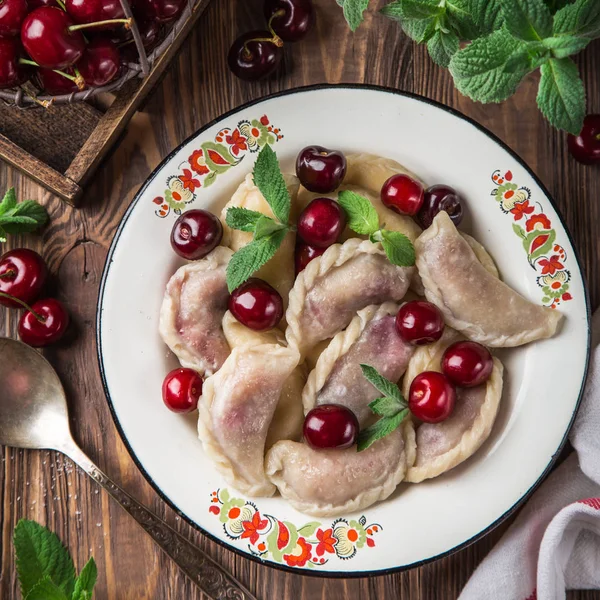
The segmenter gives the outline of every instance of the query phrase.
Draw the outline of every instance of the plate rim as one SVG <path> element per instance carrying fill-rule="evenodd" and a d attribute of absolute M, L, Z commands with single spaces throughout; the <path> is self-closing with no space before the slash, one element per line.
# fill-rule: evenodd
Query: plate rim
<path fill-rule="evenodd" d="M 353 579 L 394 574 L 423 566 L 456 553 L 481 539 L 521 508 L 545 479 L 557 461 L 566 443 L 581 403 L 588 376 L 591 352 L 591 311 L 589 290 L 582 266 L 580 256 L 570 231 L 566 225 L 561 211 L 546 187 L 521 156 L 496 135 L 484 126 L 456 109 L 416 93 L 379 85 L 343 83 L 336 84 L 322 83 L 282 90 L 244 103 L 216 117 L 189 136 L 159 162 L 138 190 L 121 219 L 115 232 L 106 257 L 98 293 L 95 325 L 96 353 L 103 389 L 113 421 L 124 445 L 137 468 L 158 495 L 174 512 L 194 529 L 212 541 L 242 557 L 264 566 L 299 575 L 331 579 Z M 186 145 L 220 122 L 239 112 L 268 100 L 303 93 L 329 89 L 369 90 L 408 98 L 426 103 L 444 111 L 476 128 L 507 152 L 533 179 L 543 192 L 555 211 L 573 250 L 573 254 L 583 285 L 587 331 L 585 366 L 578 396 L 570 421 L 559 444 L 542 473 L 525 493 L 505 512 L 480 532 L 442 553 L 405 565 L 378 570 L 344 571 L 317 571 L 286 566 L 254 556 L 218 538 L 206 530 L 177 508 L 172 500 L 167 496 L 144 468 L 129 443 L 116 413 L 106 378 L 101 341 L 102 311 L 105 288 L 116 247 L 129 218 L 145 191 L 168 161 Z"/>

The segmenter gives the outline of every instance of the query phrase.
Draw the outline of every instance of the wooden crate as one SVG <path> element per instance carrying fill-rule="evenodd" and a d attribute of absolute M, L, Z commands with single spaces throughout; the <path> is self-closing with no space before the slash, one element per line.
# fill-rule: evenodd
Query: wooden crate
<path fill-rule="evenodd" d="M 0 158 L 21 171 L 55 194 L 72 204 L 76 205 L 84 187 L 112 146 L 123 132 L 130 119 L 161 76 L 210 0 L 200 0 L 193 10 L 191 16 L 169 47 L 156 61 L 147 78 L 130 80 L 116 94 L 113 102 L 105 111 L 94 105 L 82 102 L 65 105 L 55 105 L 50 108 L 20 109 L 13 106 L 0 106 Z"/>

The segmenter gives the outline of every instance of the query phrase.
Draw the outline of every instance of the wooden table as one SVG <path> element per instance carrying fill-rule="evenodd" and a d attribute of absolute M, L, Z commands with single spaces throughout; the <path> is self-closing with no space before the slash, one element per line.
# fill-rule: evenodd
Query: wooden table
<path fill-rule="evenodd" d="M 164 156 L 205 123 L 246 101 L 295 86 L 325 82 L 363 82 L 383 85 L 421 94 L 457 108 L 493 131 L 524 158 L 553 194 L 580 251 L 594 308 L 600 299 L 598 224 L 600 220 L 600 168 L 583 167 L 568 157 L 565 136 L 549 127 L 535 107 L 537 76 L 527 78 L 516 95 L 500 106 L 475 104 L 455 92 L 449 75 L 431 63 L 425 50 L 404 37 L 397 25 L 374 13 L 354 36 L 348 31 L 335 0 L 317 0 L 318 24 L 306 41 L 286 49 L 284 77 L 255 85 L 240 82 L 230 74 L 225 63 L 228 46 L 239 33 L 262 26 L 261 0 L 214 0 L 163 80 L 90 185 L 80 209 L 71 208 L 4 165 L 0 165 L 0 190 L 15 184 L 19 197 L 43 198 L 53 219 L 41 237 L 12 237 L 2 250 L 26 245 L 43 253 L 53 273 L 52 290 L 67 304 L 74 321 L 69 339 L 44 353 L 58 371 L 68 391 L 74 434 L 80 444 L 113 478 L 236 574 L 262 600 L 454 599 L 474 569 L 506 529 L 506 524 L 460 553 L 407 573 L 358 580 L 330 580 L 289 574 L 260 566 L 208 541 L 181 520 L 160 499 L 138 471 L 118 436 L 103 393 L 96 360 L 95 317 L 98 288 L 107 251 L 120 218 L 142 183 Z M 23 517 L 35 519 L 54 530 L 70 549 L 79 568 L 92 553 L 98 564 L 100 575 L 95 597 L 100 600 L 197 600 L 204 598 L 123 511 L 66 460 L 52 452 L 34 452 L 0 449 L 2 460 L 0 474 L 0 599 L 19 599 L 11 537 L 16 522 Z M 577 60 L 587 87 L 589 112 L 600 112 L 600 43 L 594 43 Z M 16 337 L 17 314 L 0 308 L 0 334 Z M 569 598 L 588 599 L 599 598 L 594 592 L 572 593 Z"/>

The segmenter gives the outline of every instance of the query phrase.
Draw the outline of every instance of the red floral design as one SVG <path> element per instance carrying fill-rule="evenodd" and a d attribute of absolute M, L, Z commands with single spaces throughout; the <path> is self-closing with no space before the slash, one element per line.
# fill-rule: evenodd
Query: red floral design
<path fill-rule="evenodd" d="M 268 115 L 263 115 L 260 119 L 261 124 L 264 126 L 268 126 L 269 124 L 269 120 L 267 116 Z"/>
<path fill-rule="evenodd" d="M 597 510 L 600 510 L 600 498 L 589 498 L 581 500 L 578 502 L 581 503 L 591 507 Z"/>
<path fill-rule="evenodd" d="M 297 541 L 297 545 L 301 547 L 301 555 L 288 554 L 284 554 L 283 557 L 284 561 L 290 566 L 304 567 L 311 558 L 311 554 L 312 546 L 303 537 L 299 537 Z"/>
<path fill-rule="evenodd" d="M 367 546 L 369 547 L 373 547 L 375 546 L 375 542 L 372 538 L 368 537 L 366 540 Z"/>
<path fill-rule="evenodd" d="M 535 227 L 535 226 L 539 224 L 543 227 L 541 228 L 547 230 L 551 229 L 551 222 L 546 215 L 542 214 L 532 215 L 532 216 L 528 218 L 525 224 L 527 232 L 531 232 Z"/>
<path fill-rule="evenodd" d="M 239 130 L 235 129 L 232 133 L 232 135 L 227 135 L 225 139 L 227 143 L 231 146 L 231 151 L 233 155 L 238 156 L 240 150 L 247 150 L 248 148 L 246 141 L 247 138 L 240 134 Z"/>
<path fill-rule="evenodd" d="M 517 221 L 525 216 L 534 212 L 534 207 L 529 205 L 529 201 L 525 201 L 517 204 L 515 204 L 514 208 L 510 211 L 514 216 L 514 220 Z"/>
<path fill-rule="evenodd" d="M 184 188 L 192 192 L 197 188 L 201 187 L 200 180 L 195 178 L 192 173 L 189 169 L 183 169 L 183 171 L 179 178 L 183 184 Z"/>
<path fill-rule="evenodd" d="M 559 261 L 560 256 L 556 255 L 552 255 L 549 259 L 544 258 L 539 261 L 539 265 L 543 267 L 542 270 L 542 275 L 548 274 L 553 275 L 556 271 L 561 270 L 565 268 L 563 264 Z"/>
<path fill-rule="evenodd" d="M 318 556 L 322 556 L 326 552 L 335 553 L 335 544 L 337 543 L 337 539 L 332 535 L 333 531 L 332 528 L 325 530 L 319 528 L 316 533 L 316 536 L 319 542 L 316 548 L 316 552 Z"/>
<path fill-rule="evenodd" d="M 193 152 L 188 159 L 188 161 L 192 169 L 199 175 L 204 175 L 209 173 L 209 169 L 206 165 L 205 159 L 203 154 L 203 150 L 200 149 Z"/>
<path fill-rule="evenodd" d="M 261 519 L 260 512 L 256 511 L 253 516 L 252 521 L 243 521 L 242 524 L 244 531 L 241 536 L 243 538 L 249 538 L 250 544 L 255 544 L 258 540 L 260 536 L 259 531 L 267 527 L 268 523 L 266 519 Z"/>

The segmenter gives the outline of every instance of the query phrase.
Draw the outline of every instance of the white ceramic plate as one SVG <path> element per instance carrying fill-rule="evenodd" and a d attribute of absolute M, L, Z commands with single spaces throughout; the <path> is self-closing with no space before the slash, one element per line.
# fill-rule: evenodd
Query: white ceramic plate
<path fill-rule="evenodd" d="M 316 574 L 354 576 L 407 568 L 463 547 L 500 522 L 521 502 L 546 473 L 563 444 L 575 414 L 585 378 L 589 348 L 589 317 L 581 270 L 569 237 L 545 189 L 521 160 L 490 133 L 457 112 L 422 98 L 376 88 L 331 86 L 296 90 L 244 106 L 213 122 L 186 141 L 157 168 L 136 196 L 118 229 L 107 260 L 100 293 L 98 319 L 98 352 L 105 388 L 117 426 L 138 465 L 158 492 L 188 521 L 232 549 L 271 565 Z M 441 182 L 454 186 L 466 200 L 469 214 L 462 227 L 487 247 L 497 263 L 504 280 L 534 302 L 553 305 L 566 316 L 564 326 L 556 338 L 500 353 L 507 370 L 500 412 L 489 440 L 471 459 L 439 478 L 418 485 L 402 484 L 388 500 L 341 519 L 312 519 L 292 509 L 281 497 L 250 499 L 227 487 L 204 454 L 196 433 L 195 416 L 183 417 L 166 411 L 161 399 L 162 377 L 178 364 L 158 335 L 158 315 L 166 282 L 181 263 L 169 246 L 169 234 L 180 207 L 206 208 L 218 212 L 253 165 L 258 147 L 271 142 L 286 170 L 293 170 L 295 156 L 305 145 L 318 144 L 349 152 L 369 152 L 396 159 L 431 184 Z"/>

